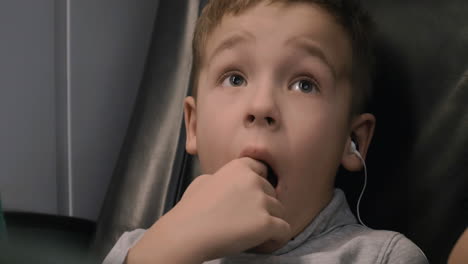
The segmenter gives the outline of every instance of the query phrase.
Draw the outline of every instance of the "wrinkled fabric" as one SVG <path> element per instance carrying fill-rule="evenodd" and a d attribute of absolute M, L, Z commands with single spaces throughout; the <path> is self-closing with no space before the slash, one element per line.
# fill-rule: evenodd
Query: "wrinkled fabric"
<path fill-rule="evenodd" d="M 375 230 L 359 225 L 349 208 L 344 194 L 340 189 L 336 189 L 332 200 L 309 225 L 304 231 L 281 248 L 270 254 L 259 254 L 243 253 L 238 255 L 205 262 L 205 264 L 247 264 L 264 263 L 268 264 L 281 263 L 289 264 L 310 263 L 332 264 L 337 263 L 355 263 L 366 264 L 387 263 L 424 264 L 428 262 L 422 251 L 413 243 L 403 235 L 394 231 Z M 128 251 L 144 234 L 143 228 L 123 234 L 104 261 L 105 264 L 123 264 Z"/>

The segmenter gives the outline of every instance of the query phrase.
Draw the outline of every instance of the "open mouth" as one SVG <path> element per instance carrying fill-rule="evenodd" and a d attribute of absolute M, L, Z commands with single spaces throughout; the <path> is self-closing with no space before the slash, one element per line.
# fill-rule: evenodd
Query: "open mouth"
<path fill-rule="evenodd" d="M 267 181 L 275 188 L 277 187 L 278 183 L 278 177 L 277 175 L 274 171 L 270 165 L 265 162 L 262 162 L 266 165 L 267 169 Z"/>

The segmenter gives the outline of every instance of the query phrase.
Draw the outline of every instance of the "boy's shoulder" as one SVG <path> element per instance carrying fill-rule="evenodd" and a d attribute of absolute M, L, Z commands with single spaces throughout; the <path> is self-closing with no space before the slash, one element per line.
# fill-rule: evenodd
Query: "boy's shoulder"
<path fill-rule="evenodd" d="M 298 248 L 296 252 L 290 252 L 287 256 L 299 256 L 307 263 L 315 261 L 320 261 L 320 263 L 335 263 L 336 260 L 345 260 L 352 263 L 428 263 L 424 253 L 409 239 L 402 234 L 397 232 L 384 230 L 375 230 L 356 224 L 351 224 L 337 228 L 322 236 L 309 239 L 301 248 Z"/>
<path fill-rule="evenodd" d="M 375 230 L 359 224 L 350 209 L 343 191 L 336 188 L 333 198 L 329 204 L 302 233 L 282 249 L 276 252 L 279 255 L 287 257 L 298 257 L 307 259 L 306 264 L 313 260 L 322 263 L 336 263 L 332 260 L 343 259 L 356 259 L 355 263 L 401 263 L 428 263 L 422 251 L 410 240 L 402 234 L 397 232 L 384 230 Z"/>
<path fill-rule="evenodd" d="M 273 263 L 293 264 L 306 263 L 339 264 L 339 263 L 382 264 L 402 263 L 409 264 L 427 264 L 428 262 L 421 250 L 412 242 L 402 234 L 393 231 L 377 230 L 370 229 L 357 224 L 351 225 L 343 226 L 321 236 L 312 238 L 306 241 L 300 246 L 284 254 L 263 255 L 251 254 L 246 253 L 209 262 L 205 262 L 205 264 L 226 264 L 243 263 L 247 264 L 260 263 L 268 264 Z"/>
<path fill-rule="evenodd" d="M 343 191 L 336 189 L 332 200 L 309 225 L 306 229 L 280 249 L 269 255 L 243 254 L 233 257 L 224 258 L 222 262 L 209 262 L 209 264 L 248 263 L 282 263 L 286 264 L 305 263 L 358 263 L 363 264 L 388 263 L 405 263 L 424 264 L 428 263 L 422 251 L 412 242 L 402 234 L 393 231 L 381 230 L 375 230 L 358 224 L 348 205 Z"/>

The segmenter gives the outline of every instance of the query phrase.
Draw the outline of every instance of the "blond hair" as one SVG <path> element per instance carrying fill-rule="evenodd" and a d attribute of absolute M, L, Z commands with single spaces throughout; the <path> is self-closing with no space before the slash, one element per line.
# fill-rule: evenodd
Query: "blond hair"
<path fill-rule="evenodd" d="M 351 114 L 356 114 L 362 112 L 370 96 L 371 92 L 374 63 L 375 65 L 372 39 L 373 31 L 373 24 L 368 14 L 364 12 L 358 1 L 348 0 L 269 0 L 210 0 L 204 8 L 196 24 L 192 45 L 193 58 L 192 75 L 192 85 L 194 96 L 196 94 L 199 78 L 200 70 L 204 62 L 204 48 L 209 36 L 220 23 L 225 15 L 238 15 L 263 2 L 271 3 L 281 3 L 286 5 L 297 3 L 308 3 L 318 5 L 328 12 L 335 18 L 337 23 L 343 27 L 347 33 L 351 41 L 352 49 L 352 67 L 350 77 L 352 88 L 352 105 Z"/>

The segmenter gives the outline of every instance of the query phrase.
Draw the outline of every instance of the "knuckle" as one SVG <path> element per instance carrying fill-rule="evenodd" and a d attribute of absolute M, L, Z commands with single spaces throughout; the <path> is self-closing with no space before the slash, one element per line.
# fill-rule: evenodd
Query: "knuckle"
<path fill-rule="evenodd" d="M 238 167 L 242 166 L 242 159 L 235 159 L 231 161 L 230 164 L 234 166 Z"/>
<path fill-rule="evenodd" d="M 194 189 L 195 187 L 195 189 L 202 185 L 205 180 L 206 177 L 203 175 L 199 175 L 201 176 L 198 176 L 192 180 L 192 181 L 189 185 L 187 189 L 187 190 L 190 189 Z"/>
<path fill-rule="evenodd" d="M 273 224 L 273 220 L 271 216 L 269 214 L 265 213 L 258 218 L 259 220 L 260 229 L 270 229 L 270 228 Z"/>
<path fill-rule="evenodd" d="M 284 234 L 289 235 L 290 235 L 291 231 L 291 227 L 290 224 L 283 220 L 282 222 L 281 220 L 281 227 L 284 233 Z"/>
<path fill-rule="evenodd" d="M 199 184 L 205 180 L 206 176 L 207 175 L 202 175 L 198 176 L 195 178 L 194 179 L 192 182 L 192 184 Z"/>
<path fill-rule="evenodd" d="M 268 196 L 264 193 L 260 191 L 257 191 L 255 194 L 254 198 L 254 202 L 261 210 L 266 212 L 265 208 L 266 209 L 267 208 L 269 201 Z"/>
<path fill-rule="evenodd" d="M 256 187 L 258 186 L 258 180 L 257 176 L 253 173 L 246 173 L 241 175 L 244 175 L 245 179 L 244 179 L 248 185 Z"/>

